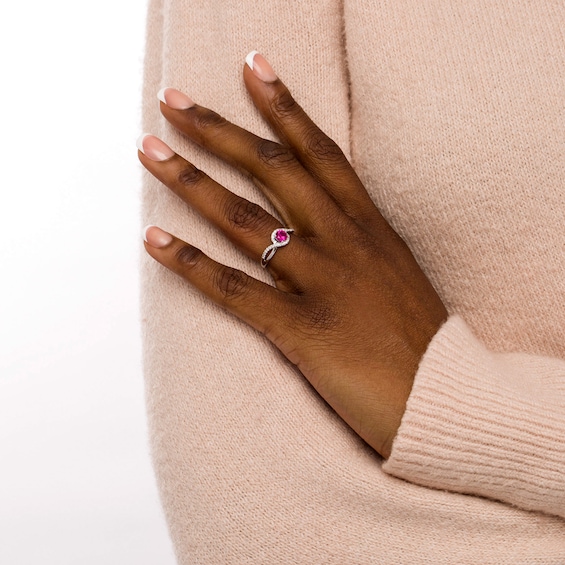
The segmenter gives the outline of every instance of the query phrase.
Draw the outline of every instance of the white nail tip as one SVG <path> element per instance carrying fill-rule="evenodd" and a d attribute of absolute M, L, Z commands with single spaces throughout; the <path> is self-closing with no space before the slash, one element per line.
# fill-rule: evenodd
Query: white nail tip
<path fill-rule="evenodd" d="M 143 146 L 143 142 L 146 137 L 150 135 L 151 134 L 143 133 L 137 138 L 136 143 L 138 150 L 145 154 Z"/>
<path fill-rule="evenodd" d="M 246 57 L 246 62 L 250 69 L 253 70 L 253 63 L 255 55 L 256 55 L 260 52 L 256 51 L 251 51 Z"/>
<path fill-rule="evenodd" d="M 162 102 L 165 104 L 167 104 L 167 102 L 165 98 L 165 92 L 168 88 L 169 87 L 165 87 L 161 89 L 160 89 L 158 93 L 157 94 L 157 98 Z"/>
<path fill-rule="evenodd" d="M 145 227 L 143 231 L 143 237 L 146 243 L 147 241 L 148 243 L 147 237 L 147 233 L 148 229 L 152 227 L 157 227 L 155 226 L 150 224 Z"/>

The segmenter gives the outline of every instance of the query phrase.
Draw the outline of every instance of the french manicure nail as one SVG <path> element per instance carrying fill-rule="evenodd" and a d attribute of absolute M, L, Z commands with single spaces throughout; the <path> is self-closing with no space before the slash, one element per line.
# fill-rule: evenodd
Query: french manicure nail
<path fill-rule="evenodd" d="M 247 55 L 246 62 L 249 67 L 255 74 L 258 78 L 264 82 L 269 83 L 276 81 L 278 77 L 270 65 L 262 55 L 256 51 L 253 51 Z"/>
<path fill-rule="evenodd" d="M 170 244 L 173 240 L 173 236 L 156 226 L 152 225 L 148 225 L 144 230 L 144 239 L 151 247 L 158 248 L 162 248 Z"/>
<path fill-rule="evenodd" d="M 157 161 L 163 161 L 168 159 L 175 155 L 175 153 L 171 148 L 158 138 L 150 134 L 142 134 L 137 140 L 136 145 L 141 152 L 152 160 Z"/>
<path fill-rule="evenodd" d="M 187 109 L 195 105 L 195 102 L 185 94 L 173 88 L 165 87 L 160 90 L 157 95 L 158 99 L 172 109 L 183 110 Z"/>

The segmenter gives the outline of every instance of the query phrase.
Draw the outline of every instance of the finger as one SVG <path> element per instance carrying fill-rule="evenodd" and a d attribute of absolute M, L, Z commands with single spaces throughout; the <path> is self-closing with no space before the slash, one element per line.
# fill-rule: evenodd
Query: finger
<path fill-rule="evenodd" d="M 286 294 L 271 286 L 257 280 L 241 271 L 223 265 L 211 259 L 200 250 L 155 226 L 147 226 L 144 233 L 146 251 L 157 261 L 186 280 L 215 302 L 261 332 L 267 335 L 277 335 L 278 326 L 282 327 L 285 322 L 291 301 Z"/>
<path fill-rule="evenodd" d="M 230 164 L 249 173 L 282 216 L 299 231 L 314 231 L 322 226 L 322 218 L 326 218 L 335 205 L 318 183 L 304 168 L 291 149 L 278 143 L 261 138 L 230 122 L 211 110 L 195 104 L 183 94 L 171 88 L 166 88 L 159 92 L 162 112 L 169 122 L 195 142 Z"/>
<path fill-rule="evenodd" d="M 297 158 L 304 166 L 321 184 L 337 203 L 343 211 L 353 218 L 364 219 L 370 211 L 376 210 L 366 190 L 338 145 L 317 126 L 295 100 L 263 56 L 256 52 L 252 52 L 247 56 L 244 71 L 244 80 L 256 106 L 281 140 L 293 149 Z"/>
<path fill-rule="evenodd" d="M 274 230 L 281 228 L 281 223 L 258 205 L 236 195 L 212 179 L 176 153 L 160 139 L 151 135 L 143 134 L 138 141 L 139 157 L 141 162 L 151 173 L 183 200 L 224 233 L 224 235 L 252 259 L 259 261 L 266 247 L 271 244 L 270 238 Z M 277 251 L 272 261 L 268 263 L 269 270 L 278 283 L 285 283 L 284 288 L 296 288 L 304 275 L 300 266 L 308 264 L 311 253 L 307 244 L 297 236 L 292 236 L 292 250 Z"/>

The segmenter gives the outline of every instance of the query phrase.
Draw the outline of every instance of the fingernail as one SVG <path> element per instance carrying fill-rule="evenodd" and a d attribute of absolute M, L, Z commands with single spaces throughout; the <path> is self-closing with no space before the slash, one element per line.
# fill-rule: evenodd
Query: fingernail
<path fill-rule="evenodd" d="M 148 225 L 144 230 L 144 239 L 151 247 L 158 248 L 162 248 L 170 244 L 173 240 L 173 236 L 156 226 L 152 225 Z"/>
<path fill-rule="evenodd" d="M 167 145 L 157 137 L 149 134 L 142 134 L 137 140 L 136 145 L 141 152 L 152 160 L 157 161 L 163 161 L 168 159 L 175 155 L 175 152 Z"/>
<path fill-rule="evenodd" d="M 165 87 L 160 90 L 157 95 L 158 99 L 172 109 L 182 110 L 187 109 L 195 105 L 195 102 L 185 94 L 173 88 Z"/>
<path fill-rule="evenodd" d="M 277 76 L 270 65 L 262 55 L 256 51 L 253 51 L 246 56 L 246 63 L 259 79 L 266 83 L 270 83 L 276 81 L 278 77 Z"/>

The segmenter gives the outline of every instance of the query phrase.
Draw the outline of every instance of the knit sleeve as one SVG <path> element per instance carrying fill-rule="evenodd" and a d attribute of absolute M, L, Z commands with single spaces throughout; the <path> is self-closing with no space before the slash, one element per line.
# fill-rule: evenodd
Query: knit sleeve
<path fill-rule="evenodd" d="M 481 344 L 460 317 L 452 316 L 434 338 L 421 362 L 391 454 L 383 469 L 391 475 L 429 487 L 496 499 L 527 510 L 540 511 L 565 517 L 565 360 L 517 353 L 494 353 Z"/>

